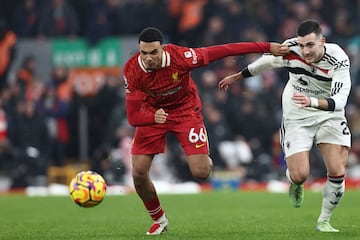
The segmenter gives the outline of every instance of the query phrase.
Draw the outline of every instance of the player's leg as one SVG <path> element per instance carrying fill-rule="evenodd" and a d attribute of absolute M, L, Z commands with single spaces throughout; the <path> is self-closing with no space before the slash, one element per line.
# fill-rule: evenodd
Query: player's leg
<path fill-rule="evenodd" d="M 338 230 L 334 228 L 330 225 L 330 218 L 333 211 L 338 205 L 343 196 L 345 189 L 345 167 L 348 156 L 348 147 L 325 143 L 323 143 L 318 145 L 323 157 L 324 161 L 327 171 L 327 180 L 322 192 L 323 196 L 321 212 L 318 219 L 317 230 L 324 232 L 338 232 Z"/>
<path fill-rule="evenodd" d="M 175 135 L 179 141 L 188 159 L 188 164 L 191 172 L 194 177 L 200 179 L 207 179 L 211 175 L 213 164 L 212 160 L 209 156 L 209 147 L 207 134 L 206 129 L 202 120 L 195 116 L 193 121 L 185 121 L 176 125 L 176 126 L 173 130 Z"/>
<path fill-rule="evenodd" d="M 327 171 L 327 181 L 323 189 L 323 198 L 321 211 L 316 228 L 320 231 L 325 232 L 339 232 L 331 226 L 329 222 L 333 211 L 337 206 L 343 196 L 345 189 L 345 167 L 348 157 L 348 152 L 351 145 L 351 135 L 346 123 L 345 117 L 334 117 L 323 122 L 316 137 L 317 141 L 316 143 L 320 149 Z"/>
<path fill-rule="evenodd" d="M 308 127 L 313 125 L 303 121 L 299 121 L 283 120 L 282 125 L 280 131 L 280 139 L 285 156 L 287 165 L 286 175 L 290 183 L 289 192 L 289 197 L 291 202 L 293 206 L 297 208 L 301 206 L 303 202 L 304 196 L 304 183 L 309 174 L 310 170 L 309 159 L 309 153 L 312 147 L 313 143 L 313 138 L 316 131 L 316 127 Z"/>
<path fill-rule="evenodd" d="M 162 233 L 168 228 L 168 221 L 164 211 L 161 206 L 160 202 L 153 183 L 150 178 L 149 172 L 153 158 L 156 153 L 164 152 L 165 144 L 165 135 L 167 130 L 163 128 L 147 127 L 137 127 L 134 136 L 132 151 L 132 173 L 135 190 L 143 202 L 146 209 L 153 221 L 153 224 L 147 232 L 147 235 L 157 235 Z"/>
<path fill-rule="evenodd" d="M 287 170 L 287 176 L 290 182 L 299 185 L 303 184 L 308 176 L 310 172 L 309 157 L 309 151 L 306 151 L 302 152 L 296 153 L 286 158 Z"/>
<path fill-rule="evenodd" d="M 144 202 L 148 202 L 156 197 L 156 193 L 155 188 L 151 180 L 149 175 L 149 171 L 153 157 L 153 155 L 132 155 L 132 173 L 134 184 L 135 189 L 137 193 Z"/>
<path fill-rule="evenodd" d="M 287 168 L 286 175 L 290 183 L 289 192 L 289 197 L 292 204 L 295 208 L 301 207 L 304 197 L 304 183 L 309 174 L 310 170 L 309 161 L 309 151 L 302 152 L 296 153 L 286 158 Z"/>
<path fill-rule="evenodd" d="M 212 160 L 207 154 L 195 154 L 197 155 L 192 155 L 188 156 L 188 164 L 191 172 L 194 177 L 198 179 L 203 180 L 207 179 L 211 174 L 213 165 Z"/>
<path fill-rule="evenodd" d="M 146 209 L 147 209 L 148 213 L 154 222 L 153 224 L 147 232 L 147 235 L 155 235 L 160 234 L 167 229 L 168 221 L 162 208 L 154 186 L 151 180 L 149 175 L 149 171 L 153 157 L 153 155 L 132 155 L 132 165 L 133 163 L 132 171 L 133 179 L 135 188 L 137 193 L 142 200 Z"/>

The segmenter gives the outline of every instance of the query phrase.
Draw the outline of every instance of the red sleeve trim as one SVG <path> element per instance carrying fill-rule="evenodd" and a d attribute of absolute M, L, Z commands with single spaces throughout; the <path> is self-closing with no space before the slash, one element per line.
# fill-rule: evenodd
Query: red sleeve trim
<path fill-rule="evenodd" d="M 221 59 L 225 57 L 230 56 L 242 55 L 250 53 L 266 53 L 270 52 L 270 43 L 268 42 L 242 42 L 238 43 L 232 43 L 220 45 L 218 45 L 202 48 L 208 54 L 205 54 L 204 59 L 204 63 L 207 64 L 214 61 Z"/>

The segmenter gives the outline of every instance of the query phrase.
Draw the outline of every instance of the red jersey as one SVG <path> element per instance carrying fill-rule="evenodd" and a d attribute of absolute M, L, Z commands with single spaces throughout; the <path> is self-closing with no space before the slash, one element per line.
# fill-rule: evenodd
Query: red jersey
<path fill-rule="evenodd" d="M 134 126 L 147 125 L 155 124 L 154 115 L 159 108 L 163 108 L 168 115 L 166 122 L 181 122 L 197 115 L 201 112 L 202 106 L 195 83 L 191 77 L 190 72 L 192 69 L 207 65 L 209 62 L 214 61 L 227 56 L 235 55 L 239 55 L 252 52 L 269 52 L 270 48 L 270 43 L 259 43 L 237 43 L 214 46 L 202 48 L 193 48 L 183 47 L 172 44 L 165 45 L 162 55 L 162 68 L 154 70 L 146 70 L 145 66 L 141 58 L 139 52 L 129 59 L 125 65 L 123 70 L 126 94 L 126 99 L 127 115 L 129 123 Z"/>
<path fill-rule="evenodd" d="M 201 103 L 196 86 L 190 74 L 191 70 L 198 67 L 203 66 L 208 64 L 207 52 L 200 48 L 196 49 L 177 46 L 172 44 L 164 46 L 162 61 L 162 68 L 150 71 L 146 70 L 140 57 L 139 53 L 133 56 L 124 67 L 124 74 L 126 93 L 128 98 L 132 95 L 143 95 L 143 109 L 152 113 L 152 118 L 157 109 L 162 108 L 169 114 L 167 121 L 184 121 L 193 111 L 197 112 L 201 111 Z"/>

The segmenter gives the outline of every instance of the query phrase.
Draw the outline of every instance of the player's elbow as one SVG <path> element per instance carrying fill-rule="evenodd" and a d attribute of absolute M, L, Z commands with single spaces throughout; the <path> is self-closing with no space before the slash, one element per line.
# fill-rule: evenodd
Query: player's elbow
<path fill-rule="evenodd" d="M 140 126 L 144 126 L 151 125 L 155 123 L 153 119 L 151 117 L 141 116 L 135 116 L 131 117 L 128 117 L 128 122 L 131 126 L 135 127 Z"/>
<path fill-rule="evenodd" d="M 137 120 L 136 122 L 134 119 L 130 118 L 128 118 L 128 121 L 129 125 L 133 126 L 134 127 L 138 126 Z"/>

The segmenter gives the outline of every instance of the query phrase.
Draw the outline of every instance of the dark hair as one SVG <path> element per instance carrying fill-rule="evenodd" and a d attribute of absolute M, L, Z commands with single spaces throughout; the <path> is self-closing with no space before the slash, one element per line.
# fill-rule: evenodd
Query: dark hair
<path fill-rule="evenodd" d="M 318 36 L 322 35 L 322 30 L 319 23 L 317 21 L 313 20 L 306 20 L 302 22 L 301 22 L 298 27 L 297 31 L 297 35 L 301 37 L 305 37 L 303 36 L 313 33 L 315 33 L 317 37 Z"/>
<path fill-rule="evenodd" d="M 160 42 L 162 45 L 163 41 L 163 36 L 160 30 L 156 28 L 152 27 L 148 27 L 144 29 L 143 29 L 139 35 L 138 39 L 140 44 L 140 41 L 147 42 L 161 41 Z"/>

